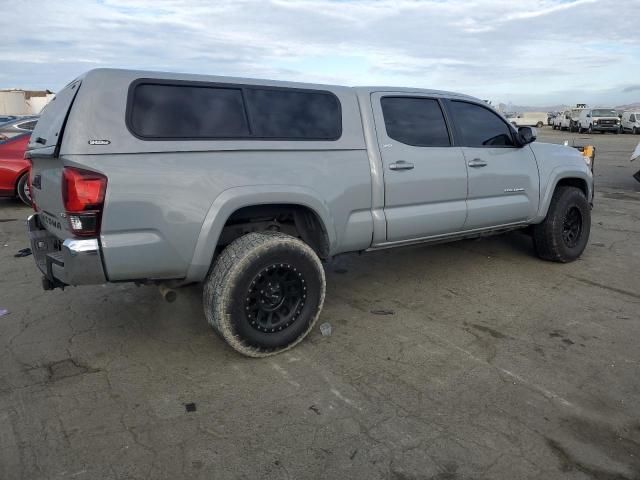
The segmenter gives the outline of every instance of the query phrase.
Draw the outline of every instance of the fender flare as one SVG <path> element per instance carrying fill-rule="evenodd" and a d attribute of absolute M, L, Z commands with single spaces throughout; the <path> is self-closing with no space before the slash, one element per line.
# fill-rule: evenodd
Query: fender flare
<path fill-rule="evenodd" d="M 286 204 L 297 205 L 309 208 L 316 213 L 328 236 L 330 253 L 335 251 L 337 240 L 334 221 L 329 208 L 318 193 L 311 189 L 303 187 L 287 185 L 254 185 L 230 188 L 222 192 L 212 203 L 204 219 L 185 280 L 197 282 L 204 280 L 211 266 L 217 243 L 223 228 L 228 218 L 240 208 L 268 204 Z"/>
<path fill-rule="evenodd" d="M 554 193 L 559 182 L 565 179 L 578 179 L 584 181 L 587 187 L 587 200 L 591 203 L 593 195 L 593 178 L 586 170 L 578 169 L 567 169 L 567 166 L 563 165 L 555 168 L 550 172 L 547 178 L 549 180 L 544 184 L 552 186 L 541 193 L 540 204 L 538 214 L 532 223 L 539 223 L 545 219 Z"/>

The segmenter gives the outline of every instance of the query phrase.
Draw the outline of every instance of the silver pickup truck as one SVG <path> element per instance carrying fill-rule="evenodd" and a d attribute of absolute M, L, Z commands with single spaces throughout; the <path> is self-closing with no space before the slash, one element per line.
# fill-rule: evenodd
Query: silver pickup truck
<path fill-rule="evenodd" d="M 167 297 L 179 286 L 199 282 L 204 284 L 203 303 L 207 321 L 234 349 L 248 356 L 267 356 L 292 347 L 305 337 L 320 315 L 325 295 L 325 278 L 322 261 L 342 253 L 461 239 L 525 228 L 531 233 L 538 257 L 564 263 L 579 258 L 588 241 L 594 182 L 588 159 L 573 148 L 535 142 L 535 128 L 516 129 L 484 102 L 462 94 L 410 88 L 328 86 L 251 79 L 107 69 L 92 70 L 67 85 L 46 108 L 33 133 L 26 156 L 32 160 L 30 180 L 35 212 L 28 220 L 29 237 L 45 289 L 110 282 L 133 282 L 158 285 Z"/>

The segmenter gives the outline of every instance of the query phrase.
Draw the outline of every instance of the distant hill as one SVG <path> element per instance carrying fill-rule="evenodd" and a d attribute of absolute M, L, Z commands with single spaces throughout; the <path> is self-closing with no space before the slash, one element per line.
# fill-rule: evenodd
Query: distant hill
<path fill-rule="evenodd" d="M 634 103 L 623 105 L 622 105 L 615 107 L 618 110 L 640 110 L 640 102 L 634 102 Z"/>

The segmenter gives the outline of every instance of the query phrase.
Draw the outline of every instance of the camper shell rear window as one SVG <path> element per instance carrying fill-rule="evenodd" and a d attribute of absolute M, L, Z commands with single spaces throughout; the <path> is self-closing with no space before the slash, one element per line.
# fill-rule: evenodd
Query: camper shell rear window
<path fill-rule="evenodd" d="M 336 96 L 329 91 L 293 88 L 182 81 L 168 81 L 152 79 L 140 79 L 131 84 L 128 95 L 126 119 L 127 127 L 135 137 L 145 140 L 223 140 L 227 139 L 262 140 L 337 140 L 342 135 L 342 115 L 340 102 Z"/>

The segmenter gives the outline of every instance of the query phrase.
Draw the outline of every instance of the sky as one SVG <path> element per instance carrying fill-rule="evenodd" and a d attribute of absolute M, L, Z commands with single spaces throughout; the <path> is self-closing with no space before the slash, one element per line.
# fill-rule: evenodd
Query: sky
<path fill-rule="evenodd" d="M 96 67 L 114 67 L 352 85 L 387 85 L 442 89 L 470 94 L 484 99 L 519 105 L 548 105 L 584 103 L 595 105 L 618 105 L 640 101 L 640 0 L 303 0 L 299 1 L 271 0 L 0 0 L 0 88 L 49 89 L 56 91 L 81 73 Z"/>

